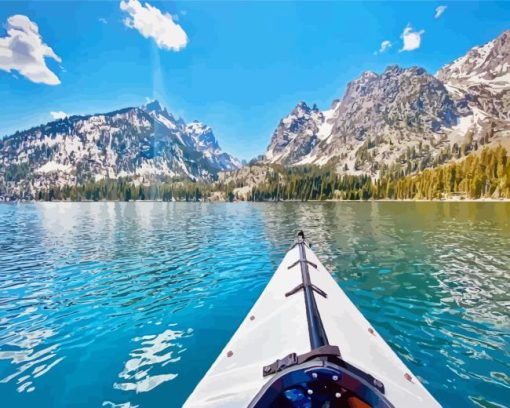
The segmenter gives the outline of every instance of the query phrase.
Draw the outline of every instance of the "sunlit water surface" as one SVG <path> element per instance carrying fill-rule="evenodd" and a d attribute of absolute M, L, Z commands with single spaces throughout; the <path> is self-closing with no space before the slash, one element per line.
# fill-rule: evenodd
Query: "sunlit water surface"
<path fill-rule="evenodd" d="M 217 356 L 253 304 L 284 255 L 297 229 L 305 229 L 314 244 L 314 249 L 348 295 L 444 407 L 498 407 L 510 403 L 510 203 L 329 203 L 225 204 L 175 203 L 44 203 L 0 206 L 0 394 L 2 407 L 179 407 Z"/>

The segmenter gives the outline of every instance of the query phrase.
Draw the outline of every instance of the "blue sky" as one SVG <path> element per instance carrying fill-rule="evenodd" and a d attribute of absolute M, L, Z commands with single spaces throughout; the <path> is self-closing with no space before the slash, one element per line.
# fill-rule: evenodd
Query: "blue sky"
<path fill-rule="evenodd" d="M 471 47 L 485 43 L 510 27 L 510 2 L 400 2 L 396 3 L 304 2 L 149 2 L 153 8 L 145 8 L 145 2 L 138 3 L 147 18 L 158 17 L 154 20 L 138 20 L 137 8 L 130 4 L 121 9 L 120 1 L 96 2 L 2 2 L 0 9 L 0 101 L 0 136 L 53 120 L 50 112 L 64 112 L 68 114 L 100 113 L 145 103 L 146 98 L 157 98 L 173 112 L 188 121 L 198 119 L 212 126 L 223 149 L 243 159 L 249 159 L 264 151 L 278 122 L 301 100 L 327 109 L 333 99 L 341 97 L 348 82 L 367 70 L 381 72 L 389 64 L 422 66 L 432 73 L 445 64 L 462 55 Z M 8 40 L 8 18 L 21 14 L 37 25 L 41 43 L 51 48 L 56 58 L 46 56 L 44 60 L 49 71 L 19 73 L 23 62 L 2 60 L 2 49 Z M 438 6 L 447 6 L 442 14 L 435 18 Z M 391 47 L 380 47 L 383 41 L 391 41 Z M 407 26 L 406 46 L 402 36 Z M 158 30 L 154 24 L 168 25 Z"/>

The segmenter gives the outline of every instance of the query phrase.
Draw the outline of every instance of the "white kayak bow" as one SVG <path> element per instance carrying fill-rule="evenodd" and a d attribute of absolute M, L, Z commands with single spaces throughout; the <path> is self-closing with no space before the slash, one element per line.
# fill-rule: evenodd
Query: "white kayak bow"
<path fill-rule="evenodd" d="M 440 407 L 437 402 L 386 343 L 344 293 L 310 248 L 301 231 L 296 242 L 288 252 L 263 292 L 234 335 L 185 403 L 185 407 L 195 408 L 204 407 L 348 407 L 355 408 L 378 407 Z"/>

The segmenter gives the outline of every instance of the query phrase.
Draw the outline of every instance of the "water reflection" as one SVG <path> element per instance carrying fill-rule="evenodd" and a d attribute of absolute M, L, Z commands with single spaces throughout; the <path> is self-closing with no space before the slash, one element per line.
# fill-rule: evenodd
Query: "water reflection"
<path fill-rule="evenodd" d="M 133 341 L 140 344 L 140 347 L 135 349 L 129 353 L 131 358 L 126 362 L 123 370 L 119 375 L 121 382 L 114 383 L 114 388 L 125 391 L 146 392 L 150 391 L 164 382 L 172 380 L 177 377 L 178 373 L 160 373 L 164 368 L 167 364 L 180 361 L 179 354 L 185 351 L 181 343 L 173 341 L 183 337 L 184 332 L 167 329 L 161 333 L 156 335 L 145 335 L 141 337 L 135 337 Z M 191 335 L 193 330 L 189 330 L 185 335 Z"/>
<path fill-rule="evenodd" d="M 160 406 L 163 399 L 173 406 L 180 406 L 251 307 L 288 248 L 295 231 L 303 228 L 313 243 L 313 247 L 349 296 L 444 406 L 504 406 L 510 398 L 510 297 L 510 205 L 505 203 L 284 203 L 250 204 L 152 203 L 42 203 L 22 205 L 0 205 L 0 387 L 4 406 L 48 407 L 97 406 L 126 408 Z"/>
<path fill-rule="evenodd" d="M 15 331 L 11 331 L 3 339 L 2 347 L 0 350 L 0 360 L 7 360 L 16 367 L 14 371 L 0 380 L 0 383 L 7 383 L 11 381 L 15 382 L 18 392 L 31 392 L 35 390 L 33 383 L 34 379 L 47 373 L 56 365 L 63 360 L 63 357 L 58 357 L 57 355 L 59 344 L 46 345 L 45 342 L 56 334 L 52 329 L 36 329 L 29 331 L 22 329 Z"/>
<path fill-rule="evenodd" d="M 282 240 L 298 228 L 305 229 L 315 244 L 314 248 L 344 289 L 393 347 L 445 406 L 501 405 L 510 398 L 508 376 L 501 374 L 510 372 L 510 312 L 509 308 L 510 248 L 510 205 L 503 203 L 488 204 L 428 203 L 330 203 L 300 204 L 287 203 L 267 209 L 265 231 L 273 246 L 279 247 Z"/>

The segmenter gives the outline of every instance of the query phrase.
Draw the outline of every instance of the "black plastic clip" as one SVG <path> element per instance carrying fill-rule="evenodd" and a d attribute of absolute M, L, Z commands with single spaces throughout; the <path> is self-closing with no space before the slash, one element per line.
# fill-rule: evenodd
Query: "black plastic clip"
<path fill-rule="evenodd" d="M 282 359 L 277 359 L 274 363 L 267 365 L 263 367 L 263 375 L 264 377 L 281 371 L 289 367 L 296 365 L 301 364 L 307 361 L 317 358 L 341 358 L 340 351 L 337 346 L 326 345 L 313 350 L 309 352 L 298 356 L 296 353 L 292 353 L 286 356 Z"/>
<path fill-rule="evenodd" d="M 277 359 L 274 363 L 270 365 L 264 366 L 263 371 L 263 376 L 269 375 L 282 370 L 288 367 L 298 364 L 298 358 L 296 353 L 292 353 L 281 359 Z"/>
<path fill-rule="evenodd" d="M 317 265 L 316 264 L 309 261 L 305 259 L 305 260 L 300 259 L 288 267 L 288 269 L 291 269 L 297 265 L 301 262 L 305 263 L 311 266 L 315 269 L 317 269 Z"/>
<path fill-rule="evenodd" d="M 288 297 L 298 292 L 299 290 L 304 289 L 304 284 L 300 284 L 293 289 L 285 294 L 285 297 Z M 325 298 L 327 298 L 327 293 L 322 290 L 313 284 L 308 285 L 317 293 Z"/>

